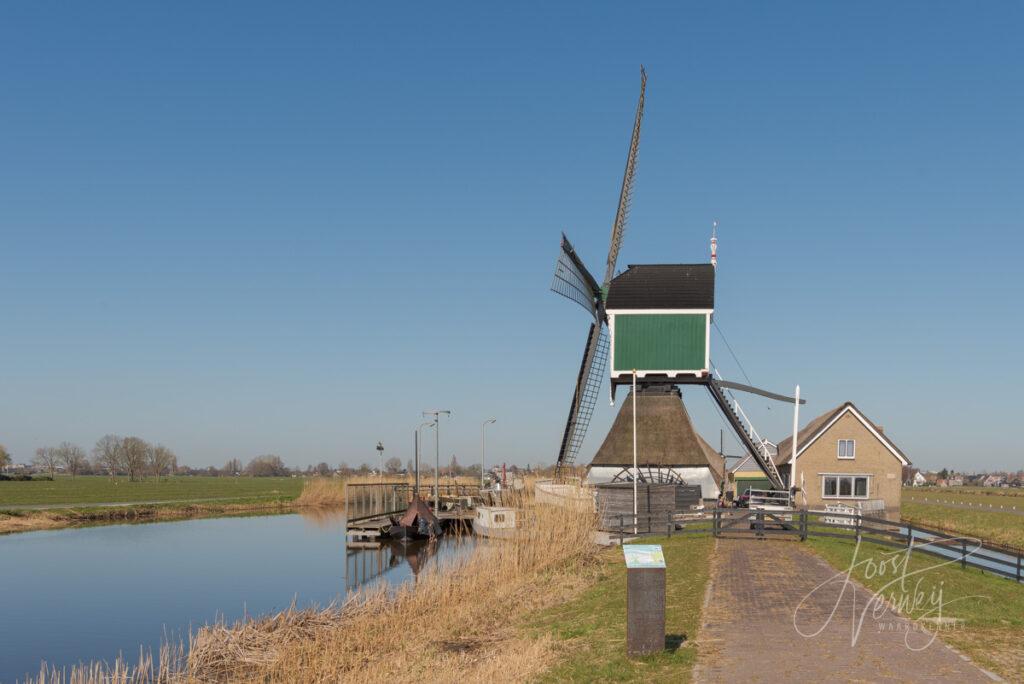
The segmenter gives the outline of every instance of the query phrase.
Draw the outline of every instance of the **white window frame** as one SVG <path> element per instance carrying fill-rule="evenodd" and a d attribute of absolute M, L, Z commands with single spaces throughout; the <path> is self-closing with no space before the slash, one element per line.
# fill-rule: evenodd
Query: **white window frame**
<path fill-rule="evenodd" d="M 840 460 L 855 460 L 856 440 L 852 439 L 839 439 L 837 443 L 837 458 Z M 844 455 L 844 445 L 846 446 L 845 453 L 849 455 Z"/>
<path fill-rule="evenodd" d="M 870 474 L 842 473 L 827 473 L 821 475 L 821 495 L 823 499 L 853 499 L 862 500 L 870 498 L 872 477 Z M 836 494 L 826 494 L 826 481 L 833 478 L 836 482 Z M 856 481 L 859 479 L 865 479 L 865 495 L 856 495 Z M 841 494 L 841 489 L 840 480 L 849 480 L 850 484 L 850 495 L 845 495 Z"/>

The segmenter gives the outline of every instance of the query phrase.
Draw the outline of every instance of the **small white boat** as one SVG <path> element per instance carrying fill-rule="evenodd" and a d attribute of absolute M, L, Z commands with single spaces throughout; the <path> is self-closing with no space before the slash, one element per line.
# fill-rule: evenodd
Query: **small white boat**
<path fill-rule="evenodd" d="M 478 506 L 476 510 L 476 516 L 473 520 L 473 529 L 475 534 L 486 537 L 499 538 L 510 538 L 515 534 L 516 526 L 516 510 L 510 507 L 492 506 Z"/>

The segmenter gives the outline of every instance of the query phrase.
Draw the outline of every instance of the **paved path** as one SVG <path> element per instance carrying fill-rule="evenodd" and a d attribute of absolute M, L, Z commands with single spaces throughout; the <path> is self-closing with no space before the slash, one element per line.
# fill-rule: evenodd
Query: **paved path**
<path fill-rule="evenodd" d="M 1015 501 L 1012 503 L 998 503 L 960 502 L 954 499 L 948 501 L 934 498 L 936 497 L 917 497 L 907 496 L 905 500 L 909 502 L 925 505 L 932 505 L 950 508 L 991 512 L 1005 513 L 1024 516 L 1024 502 L 1018 503 Z M 1024 497 L 1014 497 L 1024 499 Z"/>
<path fill-rule="evenodd" d="M 840 581 L 811 594 L 814 589 L 835 575 L 837 571 L 797 541 L 720 539 L 717 546 L 699 643 L 700 655 L 694 675 L 697 682 L 777 682 L 832 681 L 859 682 L 992 682 L 991 677 L 937 640 L 926 646 L 931 636 L 888 610 L 876 620 L 870 609 L 853 644 L 853 615 L 860 616 L 871 593 L 860 585 L 849 585 L 840 597 Z"/>

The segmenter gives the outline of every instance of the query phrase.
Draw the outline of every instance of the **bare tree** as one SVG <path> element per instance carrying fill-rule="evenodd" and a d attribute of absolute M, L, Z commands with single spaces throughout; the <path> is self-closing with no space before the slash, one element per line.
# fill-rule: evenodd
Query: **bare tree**
<path fill-rule="evenodd" d="M 230 475 L 240 475 L 243 469 L 240 459 L 234 458 L 229 460 L 224 467 L 225 474 Z"/>
<path fill-rule="evenodd" d="M 287 476 L 289 473 L 288 469 L 277 455 L 264 455 L 252 459 L 246 468 L 248 474 L 255 477 L 280 476 Z"/>
<path fill-rule="evenodd" d="M 52 479 L 60 462 L 57 450 L 51 447 L 39 447 L 35 453 L 34 464 L 47 470 Z"/>
<path fill-rule="evenodd" d="M 155 445 L 148 449 L 147 459 L 150 472 L 153 476 L 159 477 L 166 473 L 172 472 L 173 468 L 176 463 L 176 457 L 172 451 L 162 445 Z"/>
<path fill-rule="evenodd" d="M 10 454 L 4 446 L 0 443 L 0 471 L 4 470 L 12 463 L 12 458 Z"/>
<path fill-rule="evenodd" d="M 391 457 L 385 461 L 385 469 L 387 473 L 391 474 L 395 474 L 399 472 L 402 467 L 401 460 L 396 457 Z"/>
<path fill-rule="evenodd" d="M 108 434 L 98 440 L 92 451 L 94 462 L 97 468 L 107 470 L 112 480 L 114 479 L 117 473 L 123 469 L 123 438 L 112 434 Z"/>
<path fill-rule="evenodd" d="M 127 472 L 130 481 L 135 481 L 143 477 L 148 459 L 150 448 L 148 443 L 140 438 L 136 437 L 125 437 L 122 443 L 122 465 Z"/>
<path fill-rule="evenodd" d="M 65 470 L 74 477 L 87 466 L 86 455 L 83 449 L 75 444 L 64 441 L 54 450 L 57 459 L 65 466 Z"/>

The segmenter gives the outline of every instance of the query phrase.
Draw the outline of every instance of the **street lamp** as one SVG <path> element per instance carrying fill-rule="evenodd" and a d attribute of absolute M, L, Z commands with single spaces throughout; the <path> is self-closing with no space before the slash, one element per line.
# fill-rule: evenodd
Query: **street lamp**
<path fill-rule="evenodd" d="M 484 487 L 485 459 L 485 444 L 484 429 L 488 424 L 492 424 L 496 422 L 496 418 L 490 418 L 482 423 L 481 428 L 481 479 L 480 488 L 483 489 Z"/>
<path fill-rule="evenodd" d="M 380 463 L 379 478 L 382 483 L 383 481 L 383 472 L 384 468 L 383 461 L 383 456 L 384 448 L 381 441 L 379 441 L 376 447 L 377 452 L 378 450 Z"/>
<path fill-rule="evenodd" d="M 420 447 L 421 439 L 421 429 L 424 427 L 436 427 L 436 421 L 428 421 L 421 424 L 415 431 L 415 464 L 414 469 L 415 475 L 414 496 L 418 498 L 419 478 Z"/>
<path fill-rule="evenodd" d="M 442 414 L 451 417 L 452 412 L 449 410 L 427 410 L 423 412 L 423 416 L 433 416 L 435 424 L 435 484 L 434 503 L 435 513 L 439 513 L 439 419 Z"/>

